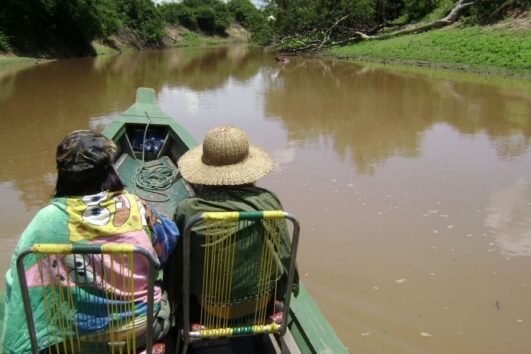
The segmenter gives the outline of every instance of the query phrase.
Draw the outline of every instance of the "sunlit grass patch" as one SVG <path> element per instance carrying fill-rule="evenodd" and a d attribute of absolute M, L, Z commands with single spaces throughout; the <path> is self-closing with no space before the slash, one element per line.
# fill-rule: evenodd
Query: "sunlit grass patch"
<path fill-rule="evenodd" d="M 177 44 L 180 46 L 198 46 L 202 44 L 202 41 L 198 34 L 194 32 L 189 31 L 185 31 L 185 32 L 180 33 L 180 35 L 183 39 Z"/>
<path fill-rule="evenodd" d="M 391 60 L 392 61 L 423 61 L 433 63 L 467 66 L 480 69 L 499 68 L 513 70 L 530 71 L 531 65 L 531 31 L 527 30 L 514 31 L 509 29 L 474 27 L 466 27 L 464 28 L 447 28 L 414 35 L 410 35 L 384 40 L 370 40 L 355 44 L 329 50 L 332 54 L 345 57 Z"/>
<path fill-rule="evenodd" d="M 30 63 L 35 62 L 38 60 L 32 58 L 26 57 L 6 56 L 0 56 L 0 69 L 4 67 L 10 66 L 18 64 L 26 64 Z"/>

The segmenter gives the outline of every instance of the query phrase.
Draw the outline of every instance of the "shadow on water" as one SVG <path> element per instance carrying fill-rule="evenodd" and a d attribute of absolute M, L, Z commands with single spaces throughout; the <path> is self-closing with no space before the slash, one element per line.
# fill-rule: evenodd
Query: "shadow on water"
<path fill-rule="evenodd" d="M 420 150 L 421 134 L 437 124 L 448 124 L 462 134 L 486 133 L 494 143 L 500 158 L 510 158 L 518 156 L 527 150 L 531 133 L 531 104 L 528 98 L 517 90 L 489 85 L 430 78 L 377 68 L 371 68 L 340 62 L 317 60 L 294 60 L 279 70 L 273 70 L 269 76 L 270 84 L 266 93 L 266 114 L 282 121 L 287 129 L 291 138 L 303 144 L 317 143 L 323 139 L 330 144 L 342 159 L 350 161 L 360 173 L 373 173 L 376 165 L 394 156 L 416 157 Z"/>

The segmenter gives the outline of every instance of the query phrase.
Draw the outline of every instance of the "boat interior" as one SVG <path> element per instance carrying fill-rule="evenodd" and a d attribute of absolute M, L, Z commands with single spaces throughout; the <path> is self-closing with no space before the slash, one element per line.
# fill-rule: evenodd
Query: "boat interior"
<path fill-rule="evenodd" d="M 178 159 L 185 151 L 179 143 L 173 136 L 167 126 L 150 126 L 142 124 L 126 124 L 124 132 L 117 141 L 117 157 L 115 161 L 115 167 L 128 191 L 137 195 L 144 200 L 154 205 L 162 215 L 172 219 L 178 202 L 193 193 L 192 189 L 181 177 L 178 171 L 177 164 Z"/>
<path fill-rule="evenodd" d="M 114 140 L 117 146 L 117 151 L 114 165 L 127 190 L 153 205 L 163 216 L 173 219 L 177 205 L 181 200 L 194 193 L 192 187 L 180 176 L 177 165 L 177 161 L 189 148 L 180 138 L 178 133 L 168 124 L 157 124 L 150 119 L 149 123 L 125 121 Z M 211 339 L 194 342 L 188 349 L 188 353 L 208 354 L 253 353 L 269 354 L 282 352 L 280 339 L 276 336 L 271 334 Z M 289 330 L 283 337 L 285 352 L 294 353 L 301 353 Z M 167 353 L 179 352 L 178 329 L 174 329 L 173 333 L 169 337 Z"/>

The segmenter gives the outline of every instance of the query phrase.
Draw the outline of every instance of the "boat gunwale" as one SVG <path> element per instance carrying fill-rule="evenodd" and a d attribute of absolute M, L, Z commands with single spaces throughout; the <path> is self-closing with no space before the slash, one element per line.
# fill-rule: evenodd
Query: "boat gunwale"
<path fill-rule="evenodd" d="M 343 344 L 318 306 L 303 286 L 299 284 L 299 296 L 292 295 L 290 302 L 290 317 L 288 328 L 301 352 L 305 354 L 316 353 L 337 354 L 348 353 L 348 349 Z M 126 125 L 130 124 L 162 126 L 168 126 L 171 136 L 175 142 L 181 141 L 184 149 L 189 149 L 197 145 L 196 140 L 179 124 L 172 118 L 161 111 L 156 102 L 154 90 L 146 88 L 137 88 L 137 101 L 104 129 L 103 134 L 115 141 L 121 138 L 126 132 Z M 150 112 L 157 112 L 157 115 L 152 116 L 148 113 L 149 117 L 134 113 L 135 110 L 151 108 Z M 139 97 L 142 90 L 149 90 L 150 102 L 139 102 Z"/>

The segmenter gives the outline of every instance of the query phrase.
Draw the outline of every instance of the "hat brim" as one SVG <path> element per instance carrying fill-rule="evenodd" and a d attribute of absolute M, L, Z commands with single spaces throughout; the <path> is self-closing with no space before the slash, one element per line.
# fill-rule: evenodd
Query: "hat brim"
<path fill-rule="evenodd" d="M 238 185 L 252 183 L 271 172 L 274 165 L 272 160 L 268 154 L 263 150 L 255 146 L 249 145 L 249 153 L 246 159 L 238 163 L 229 165 L 219 166 L 215 166 L 207 165 L 202 162 L 202 152 L 203 154 L 202 144 L 191 149 L 182 156 L 178 161 L 178 167 L 183 178 L 189 183 L 207 185 Z"/>

